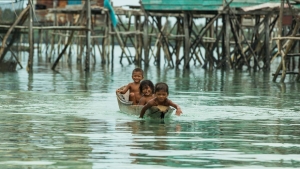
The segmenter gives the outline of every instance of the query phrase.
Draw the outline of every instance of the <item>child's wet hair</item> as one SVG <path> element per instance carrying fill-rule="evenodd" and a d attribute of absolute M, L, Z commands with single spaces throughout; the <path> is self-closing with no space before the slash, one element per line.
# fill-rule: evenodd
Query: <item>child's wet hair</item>
<path fill-rule="evenodd" d="M 168 93 L 166 94 L 169 94 L 168 85 L 166 83 L 160 82 L 156 84 L 155 87 L 155 93 L 159 91 L 163 91 Z"/>
<path fill-rule="evenodd" d="M 140 83 L 139 90 L 142 95 L 143 86 L 144 87 L 145 86 L 149 86 L 151 88 L 152 92 L 153 95 L 154 93 L 154 83 L 153 85 L 152 81 L 148 80 L 144 80 Z"/>
<path fill-rule="evenodd" d="M 143 76 L 143 70 L 140 68 L 136 68 L 132 71 L 132 75 L 134 72 L 141 72 Z"/>

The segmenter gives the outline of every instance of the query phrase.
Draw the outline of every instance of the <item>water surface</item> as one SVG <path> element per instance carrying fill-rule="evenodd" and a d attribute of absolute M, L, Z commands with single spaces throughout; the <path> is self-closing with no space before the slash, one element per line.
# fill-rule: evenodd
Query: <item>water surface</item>
<path fill-rule="evenodd" d="M 184 114 L 179 117 L 175 116 L 164 121 L 141 120 L 137 117 L 119 111 L 115 95 L 115 91 L 118 87 L 131 82 L 131 75 L 134 65 L 122 65 L 117 64 L 102 66 L 99 63 L 91 67 L 90 73 L 85 73 L 82 66 L 61 62 L 56 71 L 51 71 L 51 64 L 45 63 L 42 58 L 35 62 L 33 73 L 29 73 L 24 69 L 19 69 L 15 72 L 0 72 L 0 128 L 1 132 L 0 143 L 0 168 L 76 168 L 80 169 L 99 168 L 143 168 L 147 169 L 160 168 L 228 168 L 232 169 L 253 168 L 265 168 L 272 169 L 300 167 L 300 150 L 299 113 L 300 107 L 298 94 L 300 89 L 299 83 L 290 82 L 282 83 L 273 83 L 271 73 L 240 71 L 223 71 L 217 70 L 209 72 L 195 66 L 189 71 L 151 67 L 145 70 L 145 79 L 150 79 L 155 83 L 161 81 L 168 83 L 170 88 L 170 99 L 181 106 Z M 24 60 L 23 66 L 27 64 Z"/>

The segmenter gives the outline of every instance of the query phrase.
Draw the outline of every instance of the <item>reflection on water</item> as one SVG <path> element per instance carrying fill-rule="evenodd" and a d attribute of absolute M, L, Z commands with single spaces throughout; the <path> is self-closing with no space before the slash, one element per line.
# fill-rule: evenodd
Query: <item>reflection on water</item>
<path fill-rule="evenodd" d="M 159 69 L 152 67 L 145 69 L 145 79 L 150 79 L 155 83 L 161 81 L 167 82 L 170 87 L 170 99 L 182 107 L 183 115 L 163 121 L 140 120 L 138 117 L 119 112 L 115 95 L 115 90 L 122 85 L 131 82 L 131 72 L 135 66 L 131 65 L 118 66 L 120 65 L 109 66 L 93 65 L 89 74 L 82 71 L 82 66 L 75 64 L 60 63 L 57 71 L 51 71 L 51 64 L 39 62 L 34 66 L 34 73 L 28 73 L 22 69 L 12 72 L 0 72 L 0 128 L 2 134 L 0 138 L 0 168 L 131 168 L 213 168 L 300 168 L 299 119 L 299 99 L 298 95 L 300 88 L 299 83 L 272 83 L 270 73 L 259 72 L 223 71 L 217 70 L 209 72 L 196 67 L 186 71 L 165 68 Z"/>
<path fill-rule="evenodd" d="M 131 154 L 135 160 L 132 163 L 139 164 L 158 165 L 182 167 L 196 167 L 209 168 L 213 167 L 222 168 L 233 166 L 239 166 L 240 168 L 252 166 L 279 167 L 295 167 L 299 165 L 300 156 L 299 153 L 300 148 L 299 139 L 299 133 L 294 125 L 300 125 L 292 121 L 271 121 L 267 123 L 264 121 L 255 121 L 226 120 L 222 121 L 205 121 L 177 122 L 173 122 L 161 124 L 157 123 L 135 122 L 125 123 L 123 129 L 128 126 L 127 130 L 132 131 L 133 137 L 133 143 L 126 146 L 132 146 L 135 153 Z M 282 131 L 289 131 L 286 133 Z"/>

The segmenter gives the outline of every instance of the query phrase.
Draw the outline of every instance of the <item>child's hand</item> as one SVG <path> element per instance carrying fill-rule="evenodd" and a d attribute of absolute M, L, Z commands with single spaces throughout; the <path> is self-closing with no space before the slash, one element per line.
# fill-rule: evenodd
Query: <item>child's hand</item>
<path fill-rule="evenodd" d="M 177 109 L 175 114 L 178 116 L 180 116 L 182 113 L 181 109 L 179 109 L 181 108 Z"/>

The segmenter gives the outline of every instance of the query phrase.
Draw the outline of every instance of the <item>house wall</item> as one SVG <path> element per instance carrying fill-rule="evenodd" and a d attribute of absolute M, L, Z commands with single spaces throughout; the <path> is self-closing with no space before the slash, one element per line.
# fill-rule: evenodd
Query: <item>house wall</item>
<path fill-rule="evenodd" d="M 45 5 L 47 9 L 48 8 L 53 8 L 53 0 L 36 0 L 35 3 L 41 5 Z"/>
<path fill-rule="evenodd" d="M 85 0 L 56 0 L 57 2 L 57 7 L 60 8 L 64 8 L 68 5 L 73 5 L 84 4 Z M 45 5 L 47 10 L 47 8 L 51 8 L 55 7 L 53 5 L 55 0 L 34 0 L 35 4 L 41 5 Z M 92 5 L 103 6 L 104 0 L 91 0 L 91 3 Z"/>

